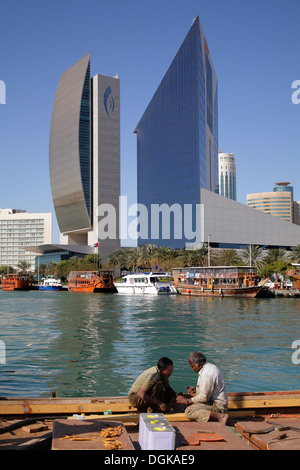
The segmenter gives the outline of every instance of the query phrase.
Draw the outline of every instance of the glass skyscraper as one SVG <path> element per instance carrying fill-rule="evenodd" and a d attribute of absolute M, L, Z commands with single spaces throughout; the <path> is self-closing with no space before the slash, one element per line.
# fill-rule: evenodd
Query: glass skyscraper
<path fill-rule="evenodd" d="M 187 35 L 136 128 L 137 140 L 137 203 L 146 207 L 148 214 L 148 236 L 143 233 L 139 239 L 139 245 L 151 243 L 161 246 L 170 246 L 174 248 L 184 248 L 189 241 L 185 237 L 183 228 L 184 218 L 181 218 L 182 228 L 182 238 L 176 237 L 176 221 L 170 223 L 170 234 L 164 237 L 161 223 L 158 229 L 154 229 L 151 217 L 151 206 L 165 204 L 169 207 L 171 222 L 173 217 L 172 206 L 179 205 L 183 210 L 184 204 L 193 205 L 192 224 L 195 229 L 197 207 L 200 203 L 200 187 L 215 192 L 218 185 L 218 88 L 217 79 L 199 17 L 194 20 Z"/>

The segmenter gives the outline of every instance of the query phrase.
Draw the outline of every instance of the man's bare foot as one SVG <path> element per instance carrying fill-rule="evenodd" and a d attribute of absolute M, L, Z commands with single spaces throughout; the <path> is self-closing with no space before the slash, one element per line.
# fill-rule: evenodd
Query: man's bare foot
<path fill-rule="evenodd" d="M 210 420 L 215 421 L 217 421 L 221 423 L 222 424 L 226 424 L 226 423 L 228 419 L 228 414 L 223 413 L 211 412 L 210 416 Z"/>

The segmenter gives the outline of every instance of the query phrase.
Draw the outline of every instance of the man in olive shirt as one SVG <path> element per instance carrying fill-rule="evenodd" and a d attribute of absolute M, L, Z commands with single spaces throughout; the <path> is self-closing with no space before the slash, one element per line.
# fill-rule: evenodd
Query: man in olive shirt
<path fill-rule="evenodd" d="M 164 357 L 157 362 L 157 365 L 150 368 L 141 373 L 137 378 L 129 391 L 128 397 L 131 405 L 137 408 L 138 412 L 151 412 L 156 411 L 165 412 L 171 404 L 172 398 L 174 403 L 175 403 L 176 392 L 170 387 L 169 378 L 173 371 L 173 363 L 171 359 Z"/>

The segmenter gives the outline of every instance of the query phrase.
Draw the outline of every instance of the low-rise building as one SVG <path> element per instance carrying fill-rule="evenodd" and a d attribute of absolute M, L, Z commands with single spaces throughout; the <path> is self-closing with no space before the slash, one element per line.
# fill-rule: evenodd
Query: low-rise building
<path fill-rule="evenodd" d="M 18 264 L 22 261 L 26 261 L 30 270 L 34 270 L 35 266 L 35 258 L 36 254 L 29 251 L 25 251 L 25 247 L 31 245 L 52 244 L 52 213 L 30 213 L 24 210 L 14 209 L 0 209 L 0 266 L 9 266 L 14 268 L 18 268 Z"/>

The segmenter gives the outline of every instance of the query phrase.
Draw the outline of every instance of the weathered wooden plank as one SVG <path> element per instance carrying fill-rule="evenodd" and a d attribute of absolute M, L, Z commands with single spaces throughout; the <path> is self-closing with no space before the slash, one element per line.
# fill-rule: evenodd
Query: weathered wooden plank
<path fill-rule="evenodd" d="M 85 413 L 86 414 L 98 414 L 106 412 L 110 410 L 113 413 L 123 413 L 134 412 L 137 410 L 130 405 L 126 397 L 101 397 L 97 398 L 18 398 L 8 398 L 0 400 L 0 416 L 11 415 L 53 415 L 60 414 L 65 415 Z M 299 408 L 300 413 L 300 391 L 293 392 L 245 393 L 240 393 L 228 394 L 229 403 L 228 404 L 229 411 L 238 410 L 275 408 Z"/>
<path fill-rule="evenodd" d="M 7 402 L 4 404 L 0 403 L 0 415 L 23 415 L 40 414 L 45 415 L 50 414 L 66 414 L 95 413 L 99 413 L 111 410 L 113 412 L 125 412 L 134 411 L 134 408 L 129 403 L 119 404 L 112 403 L 104 404 L 82 403 L 83 402 L 73 403 L 58 403 L 51 401 L 43 403 L 39 403 L 32 401 L 28 401 L 24 403 Z"/>
<path fill-rule="evenodd" d="M 86 416 L 86 419 L 94 419 L 92 420 L 98 419 L 104 421 L 108 421 L 113 419 L 119 421 L 126 423 L 138 423 L 140 414 L 136 413 L 122 413 L 124 414 L 104 415 L 90 415 Z M 251 410 L 240 410 L 238 411 L 229 411 L 228 413 L 229 417 L 236 418 L 253 417 L 255 416 L 255 412 Z M 169 422 L 175 422 L 190 421 L 186 417 L 184 413 L 173 413 L 169 414 L 165 414 Z M 71 415 L 68 419 L 72 419 Z"/>

